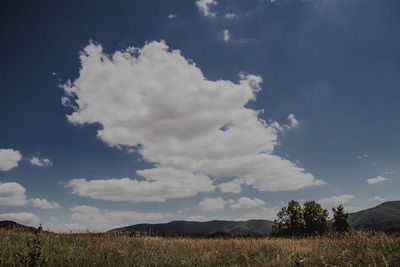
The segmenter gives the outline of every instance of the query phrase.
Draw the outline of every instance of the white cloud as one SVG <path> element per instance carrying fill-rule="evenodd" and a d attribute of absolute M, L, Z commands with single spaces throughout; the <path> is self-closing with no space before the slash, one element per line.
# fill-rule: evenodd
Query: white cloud
<path fill-rule="evenodd" d="M 69 182 L 74 194 L 107 200 L 156 201 L 163 201 L 168 198 L 192 196 L 200 192 L 209 192 L 215 189 L 213 182 L 219 178 L 226 177 L 242 179 L 244 183 L 262 191 L 294 190 L 313 185 L 319 185 L 325 182 L 316 179 L 302 168 L 287 160 L 273 154 L 274 147 L 278 144 L 279 124 L 275 122 L 270 124 L 258 118 L 259 112 L 245 107 L 248 102 L 254 100 L 256 93 L 260 91 L 261 76 L 241 74 L 239 83 L 223 80 L 209 81 L 195 64 L 187 61 L 178 50 L 170 50 L 164 42 L 149 42 L 142 48 L 131 47 L 124 51 L 118 51 L 110 56 L 103 53 L 101 45 L 89 44 L 81 55 L 81 69 L 77 79 L 64 85 L 64 89 L 75 106 L 73 113 L 66 118 L 73 124 L 85 124 L 98 123 L 103 127 L 98 132 L 98 137 L 109 145 L 116 147 L 135 148 L 145 161 L 155 164 L 154 168 L 136 171 L 143 179 L 102 179 L 90 181 L 83 179 L 74 179 Z"/>
<path fill-rule="evenodd" d="M 210 211 L 216 211 L 223 210 L 225 207 L 225 205 L 231 204 L 235 202 L 231 199 L 230 199 L 226 201 L 221 198 L 222 197 L 218 197 L 216 198 L 206 198 L 198 204 L 201 210 Z"/>
<path fill-rule="evenodd" d="M 385 181 L 389 180 L 389 179 L 382 176 L 378 176 L 375 178 L 371 178 L 366 180 L 367 183 L 370 184 L 375 184 Z"/>
<path fill-rule="evenodd" d="M 19 213 L 0 213 L 0 221 L 5 220 L 9 220 L 14 221 L 21 224 L 29 226 L 35 226 L 35 227 L 39 225 L 40 221 L 37 215 L 33 214 L 34 213 L 21 212 Z"/>
<path fill-rule="evenodd" d="M 276 214 L 280 211 L 280 208 L 276 207 L 272 208 L 266 207 L 261 207 L 260 211 L 252 213 L 246 213 L 241 216 L 238 220 L 247 220 L 258 219 L 273 220 L 276 218 Z"/>
<path fill-rule="evenodd" d="M 362 208 L 358 206 L 344 206 L 344 208 L 345 212 L 350 213 L 354 213 L 359 211 L 363 209 Z"/>
<path fill-rule="evenodd" d="M 288 119 L 287 117 L 288 124 L 284 124 L 282 125 L 277 122 L 274 121 L 270 122 L 270 126 L 274 128 L 278 131 L 282 132 L 286 130 L 290 130 L 294 128 L 299 128 L 299 123 L 298 121 L 293 114 L 289 114 Z"/>
<path fill-rule="evenodd" d="M 214 0 L 197 0 L 196 3 L 197 6 L 201 12 L 202 12 L 204 16 L 215 17 L 217 13 L 215 12 L 211 12 L 209 7 L 217 5 L 218 2 Z"/>
<path fill-rule="evenodd" d="M 168 17 L 168 19 L 172 20 L 173 19 L 177 18 L 177 15 L 175 14 L 169 14 Z"/>
<path fill-rule="evenodd" d="M 152 201 L 162 202 L 169 198 L 175 198 L 191 196 L 195 195 L 199 192 L 204 191 L 213 191 L 215 187 L 208 177 L 178 170 L 168 169 L 156 168 L 151 170 L 138 171 L 138 173 L 142 173 L 152 178 L 145 181 L 139 181 L 127 178 L 118 179 L 96 180 L 88 181 L 85 179 L 74 179 L 69 181 L 68 186 L 73 188 L 73 193 L 82 196 L 86 196 L 95 199 L 101 199 L 113 201 L 131 201 L 135 202 Z"/>
<path fill-rule="evenodd" d="M 230 38 L 229 30 L 225 29 L 224 31 L 223 29 L 223 39 L 226 43 L 227 42 L 231 39 Z"/>
<path fill-rule="evenodd" d="M 56 208 L 60 208 L 60 205 L 56 202 L 50 202 L 45 199 L 33 198 L 35 199 L 30 199 L 31 204 L 35 207 L 42 209 L 49 209 Z"/>
<path fill-rule="evenodd" d="M 69 225 L 68 228 L 75 230 L 105 231 L 124 226 L 140 223 L 154 222 L 158 222 L 164 218 L 170 216 L 165 214 L 157 213 L 143 213 L 132 211 L 126 211 L 122 210 L 112 211 L 101 210 L 95 207 L 83 205 L 79 205 L 81 206 L 76 206 L 70 209 L 71 213 L 71 219 L 74 225 Z"/>
<path fill-rule="evenodd" d="M 26 204 L 27 202 L 25 194 L 26 190 L 24 187 L 19 184 L 14 182 L 8 183 L 1 183 L 0 181 L 0 206 L 21 206 Z"/>
<path fill-rule="evenodd" d="M 347 203 L 352 199 L 354 199 L 354 196 L 349 194 L 345 194 L 343 195 L 333 196 L 331 197 L 323 198 L 317 201 L 319 203 L 324 206 L 331 207 L 336 206 Z"/>
<path fill-rule="evenodd" d="M 224 200 L 220 197 L 216 197 L 218 198 L 206 198 L 198 204 L 201 210 L 210 211 L 217 211 L 222 210 L 224 209 L 226 205 L 228 205 L 233 209 L 243 209 L 264 206 L 265 202 L 260 199 L 256 198 L 252 199 L 247 197 L 242 197 L 237 200 L 238 201 L 231 200 L 233 199 Z"/>
<path fill-rule="evenodd" d="M 234 179 L 234 180 L 227 182 L 219 184 L 217 186 L 220 190 L 220 191 L 225 193 L 229 192 L 234 193 L 240 193 L 241 191 L 241 185 L 245 183 L 246 182 L 242 179 Z"/>
<path fill-rule="evenodd" d="M 364 154 L 357 156 L 357 159 L 362 160 L 360 159 L 366 158 L 370 155 L 367 154 Z"/>
<path fill-rule="evenodd" d="M 45 167 L 52 166 L 52 163 L 50 159 L 46 158 L 41 159 L 35 156 L 31 158 L 30 161 L 31 164 L 34 165 L 41 167 Z"/>
<path fill-rule="evenodd" d="M 293 114 L 289 114 L 289 115 L 287 119 L 289 124 L 285 125 L 284 125 L 286 129 L 290 130 L 290 129 L 294 128 L 298 128 L 299 127 L 299 123 L 298 121 Z"/>
<path fill-rule="evenodd" d="M 228 19 L 232 19 L 236 17 L 236 14 L 232 13 L 226 13 L 224 17 Z"/>
<path fill-rule="evenodd" d="M 381 202 L 385 201 L 385 199 L 381 197 L 377 196 L 373 196 L 375 197 L 369 199 L 370 202 L 375 201 Z"/>
<path fill-rule="evenodd" d="M 20 161 L 22 157 L 19 151 L 18 150 L 8 149 L 0 149 L 0 171 L 7 171 L 17 166 L 18 166 L 18 161 Z"/>
<path fill-rule="evenodd" d="M 247 197 L 242 197 L 238 199 L 236 203 L 231 204 L 230 207 L 234 209 L 244 209 L 263 206 L 265 205 L 265 202 L 260 199 L 256 198 L 252 199 Z"/>

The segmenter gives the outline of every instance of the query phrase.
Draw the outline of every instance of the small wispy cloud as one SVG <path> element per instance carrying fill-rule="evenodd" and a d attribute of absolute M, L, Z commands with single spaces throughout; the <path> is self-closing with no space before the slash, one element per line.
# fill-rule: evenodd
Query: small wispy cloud
<path fill-rule="evenodd" d="M 177 16 L 176 14 L 169 14 L 168 17 L 168 19 L 172 20 L 178 17 Z"/>
<path fill-rule="evenodd" d="M 356 158 L 360 160 L 368 157 L 369 155 L 365 153 L 366 154 L 358 155 Z"/>
<path fill-rule="evenodd" d="M 224 17 L 228 19 L 232 19 L 236 17 L 237 15 L 234 13 L 226 13 Z"/>
<path fill-rule="evenodd" d="M 223 39 L 226 43 L 227 42 L 231 39 L 230 38 L 229 30 L 225 29 L 224 31 L 223 29 Z"/>
<path fill-rule="evenodd" d="M 290 130 L 294 128 L 299 128 L 299 122 L 295 117 L 293 114 L 289 114 L 287 120 L 288 123 L 286 124 L 280 124 L 276 122 L 270 122 L 271 124 L 277 131 L 282 132 L 286 130 Z"/>
<path fill-rule="evenodd" d="M 30 161 L 31 164 L 34 165 L 41 167 L 47 167 L 52 166 L 52 163 L 50 159 L 46 158 L 42 158 L 42 159 L 35 156 L 31 158 Z"/>
<path fill-rule="evenodd" d="M 366 180 L 367 183 L 370 184 L 375 184 L 389 180 L 389 179 L 382 176 L 378 176 L 375 178 L 371 178 Z"/>
<path fill-rule="evenodd" d="M 293 128 L 297 128 L 299 127 L 299 123 L 298 121 L 293 114 L 289 114 L 288 119 L 287 117 L 288 123 L 289 124 L 284 125 L 285 128 L 289 130 Z"/>
<path fill-rule="evenodd" d="M 386 201 L 384 200 L 386 199 L 379 196 L 374 196 L 374 197 L 369 199 L 369 202 L 377 201 L 380 202 Z"/>
<path fill-rule="evenodd" d="M 210 7 L 213 6 L 217 5 L 218 2 L 214 0 L 197 0 L 196 3 L 196 4 L 199 9 L 203 14 L 204 16 L 211 17 L 216 17 L 216 14 L 218 13 L 210 11 Z"/>

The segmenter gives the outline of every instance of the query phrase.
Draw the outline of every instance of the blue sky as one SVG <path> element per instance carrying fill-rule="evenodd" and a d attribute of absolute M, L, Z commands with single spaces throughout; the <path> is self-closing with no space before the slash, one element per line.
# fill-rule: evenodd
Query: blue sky
<path fill-rule="evenodd" d="M 0 219 L 10 219 L 30 225 L 42 225 L 56 231 L 101 230 L 142 222 L 164 222 L 180 219 L 191 220 L 272 218 L 288 200 L 318 200 L 327 208 L 342 203 L 351 211 L 372 207 L 386 200 L 398 199 L 400 164 L 398 155 L 400 144 L 399 135 L 400 33 L 400 3 L 396 0 L 262 0 L 241 0 L 152 1 L 58 1 L 43 1 L 32 3 L 25 1 L 4 1 L 1 8 L 0 151 Z"/>

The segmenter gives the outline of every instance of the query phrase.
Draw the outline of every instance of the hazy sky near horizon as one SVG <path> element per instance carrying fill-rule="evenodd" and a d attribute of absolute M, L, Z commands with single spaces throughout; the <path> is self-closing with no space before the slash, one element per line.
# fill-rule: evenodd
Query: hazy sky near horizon
<path fill-rule="evenodd" d="M 39 225 L 56 231 L 103 230 L 143 222 L 165 222 L 173 220 L 254 219 L 273 219 L 277 211 L 291 199 L 300 201 L 317 200 L 327 209 L 342 203 L 350 211 L 368 208 L 387 200 L 399 199 L 400 176 L 400 125 L 398 121 L 400 92 L 400 2 L 396 0 L 191 0 L 135 1 L 3 1 L 1 10 L 0 147 L 0 220 L 10 219 L 27 225 Z"/>

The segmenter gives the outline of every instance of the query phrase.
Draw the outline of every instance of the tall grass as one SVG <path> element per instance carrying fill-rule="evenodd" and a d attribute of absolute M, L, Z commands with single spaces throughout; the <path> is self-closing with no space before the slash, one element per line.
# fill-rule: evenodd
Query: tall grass
<path fill-rule="evenodd" d="M 0 266 L 156 266 L 400 266 L 400 238 L 383 234 L 365 233 L 359 232 L 342 236 L 336 235 L 321 237 L 295 239 L 285 238 L 261 238 L 257 239 L 245 238 L 221 239 L 165 238 L 111 234 L 59 234 L 44 232 L 34 233 L 12 230 L 0 230 Z M 30 261 L 32 254 L 40 257 Z M 34 248 L 36 253 L 31 253 Z"/>

